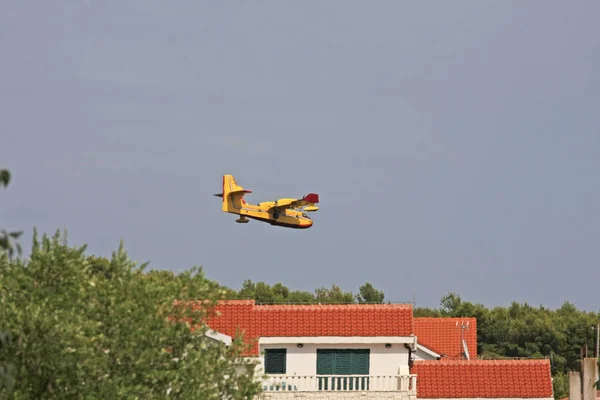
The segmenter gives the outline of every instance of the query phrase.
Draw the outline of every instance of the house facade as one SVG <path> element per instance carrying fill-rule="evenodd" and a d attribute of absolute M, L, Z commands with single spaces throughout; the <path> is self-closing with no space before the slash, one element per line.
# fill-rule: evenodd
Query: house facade
<path fill-rule="evenodd" d="M 369 399 L 385 399 L 404 400 L 420 398 L 437 399 L 510 398 L 553 399 L 549 360 L 516 360 L 497 362 L 477 359 L 476 318 L 414 318 L 411 304 L 291 305 L 258 305 L 252 300 L 221 301 L 212 311 L 206 321 L 212 339 L 226 343 L 239 334 L 243 334 L 244 341 L 250 347 L 244 356 L 257 362 L 257 374 L 262 377 L 264 399 Z"/>

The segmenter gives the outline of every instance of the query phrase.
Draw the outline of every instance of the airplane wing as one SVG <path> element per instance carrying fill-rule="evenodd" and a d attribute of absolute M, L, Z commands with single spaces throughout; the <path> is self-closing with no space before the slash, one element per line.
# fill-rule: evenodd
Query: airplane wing
<path fill-rule="evenodd" d="M 315 211 L 319 208 L 313 205 L 319 202 L 319 198 L 318 194 L 311 193 L 300 199 L 279 199 L 276 204 L 268 210 L 280 210 L 292 208 L 299 208 L 305 206 L 310 206 L 306 211 Z"/>

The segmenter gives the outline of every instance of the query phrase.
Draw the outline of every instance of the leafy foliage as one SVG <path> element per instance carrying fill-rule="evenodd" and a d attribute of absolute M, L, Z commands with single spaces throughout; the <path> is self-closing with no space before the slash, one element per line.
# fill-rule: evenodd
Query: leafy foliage
<path fill-rule="evenodd" d="M 103 399 L 112 398 L 164 398 L 241 399 L 252 398 L 260 389 L 254 378 L 254 366 L 240 356 L 244 345 L 238 340 L 230 347 L 214 342 L 202 335 L 203 329 L 193 332 L 185 322 L 200 323 L 207 308 L 174 307 L 175 301 L 201 299 L 213 304 L 225 295 L 216 284 L 206 279 L 201 269 L 194 269 L 178 275 L 160 272 L 144 273 L 145 265 L 138 266 L 128 259 L 122 245 L 109 259 L 85 256 L 85 247 L 72 249 L 58 233 L 51 238 L 44 235 L 40 242 L 35 233 L 31 257 L 28 262 L 10 260 L 6 257 L 0 258 L 0 320 L 4 328 L 14 339 L 0 347 L 0 360 L 12 366 L 17 375 L 0 390 L 0 398 L 25 399 L 68 398 Z"/>
<path fill-rule="evenodd" d="M 8 232 L 3 229 L 0 232 L 0 259 L 5 254 L 7 254 L 9 258 L 13 258 L 15 247 L 20 255 L 21 253 L 21 248 L 18 241 L 14 247 L 13 246 L 12 242 L 17 240 L 22 233 L 23 232 Z M 11 390 L 14 385 L 14 377 L 15 373 L 14 366 L 0 358 L 0 390 L 4 389 Z M 12 345 L 12 335 L 8 332 L 2 330 L 0 325 L 0 352 Z M 0 188 L 8 186 L 11 179 L 11 174 L 9 170 L 5 169 L 0 169 Z M 0 290 L 2 290 L 2 282 L 0 279 Z"/>
<path fill-rule="evenodd" d="M 344 292 L 340 287 L 336 285 L 332 285 L 331 289 L 324 288 L 319 288 L 315 290 L 315 297 L 316 301 L 320 303 L 333 304 L 353 303 L 355 300 L 354 295 L 350 292 Z"/>
<path fill-rule="evenodd" d="M 250 280 L 245 280 L 241 289 L 237 292 L 230 289 L 226 289 L 228 298 L 233 299 L 254 299 L 257 303 L 268 304 L 280 304 L 284 303 L 303 304 L 315 304 L 319 303 L 326 304 L 371 303 L 382 303 L 384 298 L 383 292 L 376 289 L 372 284 L 367 282 L 359 288 L 359 294 L 354 295 L 352 292 L 344 292 L 338 285 L 332 285 L 331 288 L 322 287 L 318 288 L 313 292 L 303 291 L 292 291 L 281 283 L 277 283 L 272 286 L 264 282 L 254 282 Z"/>
<path fill-rule="evenodd" d="M 13 389 L 15 381 L 14 382 L 15 371 L 14 366 L 8 362 L 4 361 L 0 357 L 0 393 L 4 390 L 10 391 Z M 0 331 L 0 354 L 2 354 L 3 350 L 9 348 L 12 344 L 12 335 L 8 332 L 4 332 Z"/>
<path fill-rule="evenodd" d="M 383 303 L 385 297 L 384 292 L 376 289 L 371 283 L 368 282 L 359 287 L 359 293 L 356 298 L 359 303 Z"/>
<path fill-rule="evenodd" d="M 8 186 L 8 185 L 10 182 L 11 178 L 11 174 L 9 170 L 5 169 L 0 169 L 0 187 L 4 186 Z"/>
<path fill-rule="evenodd" d="M 250 280 L 245 280 L 239 292 L 233 291 L 233 290 L 229 292 L 229 298 L 238 299 L 254 299 L 259 303 L 264 303 L 268 304 L 277 303 L 315 303 L 316 301 L 311 293 L 298 291 L 291 291 L 286 287 L 279 283 L 272 286 L 262 282 L 255 283 Z"/>
<path fill-rule="evenodd" d="M 22 255 L 22 249 L 20 245 L 16 240 L 22 235 L 23 231 L 9 232 L 3 229 L 0 232 L 0 253 L 4 252 L 8 253 L 9 258 L 13 257 L 15 250 L 17 251 L 18 255 Z M 9 170 L 5 169 L 0 169 L 0 188 L 8 186 L 11 180 L 11 174 Z M 0 369 L 0 379 L 3 372 Z M 14 246 L 12 242 L 16 242 Z"/>

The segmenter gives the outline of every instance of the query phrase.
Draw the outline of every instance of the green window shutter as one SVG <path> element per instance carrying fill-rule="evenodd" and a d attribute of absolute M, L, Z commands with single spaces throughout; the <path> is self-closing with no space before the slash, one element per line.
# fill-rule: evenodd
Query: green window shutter
<path fill-rule="evenodd" d="M 286 374 L 286 349 L 265 349 L 265 374 Z"/>
<path fill-rule="evenodd" d="M 334 350 L 330 349 L 317 349 L 317 375 L 329 375 L 333 374 L 333 368 L 334 354 L 335 356 Z M 319 378 L 318 383 L 318 390 L 329 390 L 328 384 L 327 380 L 323 378 Z"/>
<path fill-rule="evenodd" d="M 349 375 L 353 373 L 352 354 L 351 350 L 338 350 L 335 355 L 335 359 L 334 375 Z"/>
<path fill-rule="evenodd" d="M 355 375 L 369 375 L 369 357 L 370 353 L 368 349 L 358 349 L 352 351 L 351 356 L 351 365 L 350 370 L 351 370 L 350 374 Z"/>
<path fill-rule="evenodd" d="M 329 349 L 317 349 L 317 375 L 329 375 L 333 374 L 333 361 L 334 351 Z"/>
<path fill-rule="evenodd" d="M 317 349 L 317 375 L 368 375 L 370 367 L 369 359 L 370 353 L 370 349 Z"/>

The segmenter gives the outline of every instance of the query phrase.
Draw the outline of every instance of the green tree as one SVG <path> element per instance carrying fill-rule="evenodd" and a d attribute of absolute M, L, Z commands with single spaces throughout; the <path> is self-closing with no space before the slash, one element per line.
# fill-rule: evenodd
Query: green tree
<path fill-rule="evenodd" d="M 109 260 L 85 255 L 85 247 L 71 248 L 58 233 L 51 238 L 44 235 L 40 241 L 34 233 L 31 257 L 28 262 L 0 257 L 0 321 L 13 338 L 9 345 L 0 347 L 0 360 L 14 366 L 16 373 L 13 386 L 0 388 L 0 398 L 24 399 L 75 398 L 89 399 L 128 398 L 161 399 L 165 398 L 240 399 L 252 398 L 260 389 L 254 375 L 254 366 L 239 356 L 244 347 L 239 337 L 230 347 L 210 341 L 202 335 L 205 328 L 201 324 L 208 307 L 224 297 L 225 293 L 204 277 L 201 267 L 176 275 L 168 273 L 145 273 L 145 265 L 138 266 L 128 258 L 122 244 Z M 204 299 L 193 309 L 186 301 Z M 189 324 L 197 325 L 201 329 L 191 330 Z"/>
<path fill-rule="evenodd" d="M 554 398 L 559 399 L 564 398 L 569 396 L 569 375 L 565 373 L 559 373 L 554 375 L 553 376 L 553 384 Z"/>
<path fill-rule="evenodd" d="M 0 230 L 0 253 L 5 252 L 7 253 L 9 258 L 13 257 L 15 250 L 16 250 L 19 256 L 22 252 L 21 247 L 17 240 L 21 235 L 24 231 L 17 231 L 9 232 L 4 229 Z M 11 174 L 9 170 L 5 169 L 0 169 L 0 188 L 8 186 L 11 180 Z"/>
<path fill-rule="evenodd" d="M 3 390 L 12 391 L 15 382 L 14 377 L 16 372 L 13 364 L 9 363 L 0 356 L 0 395 Z M 10 332 L 4 331 L 0 331 L 0 355 L 12 346 L 12 336 Z"/>
<path fill-rule="evenodd" d="M 343 304 L 354 303 L 355 299 L 354 295 L 350 292 L 343 292 L 341 288 L 334 284 L 330 289 L 324 288 L 319 288 L 315 290 L 315 297 L 317 302 L 324 304 Z"/>
<path fill-rule="evenodd" d="M 462 300 L 458 294 L 452 292 L 442 297 L 440 304 L 441 304 L 441 312 L 447 315 L 452 316 L 458 313 L 462 304 Z"/>
<path fill-rule="evenodd" d="M 279 304 L 283 303 L 302 304 L 316 304 L 314 303 L 329 304 L 370 303 L 383 303 L 384 299 L 384 292 L 375 289 L 371 283 L 366 283 L 359 287 L 359 292 L 356 296 L 350 292 L 344 292 L 338 285 L 333 285 L 329 288 L 322 287 L 317 289 L 312 292 L 296 290 L 291 290 L 281 283 L 277 283 L 272 286 L 264 282 L 256 282 L 248 279 L 243 282 L 241 289 L 237 293 L 231 290 L 229 298 L 240 299 L 254 299 L 257 303 L 268 304 Z"/>
<path fill-rule="evenodd" d="M 253 299 L 260 304 L 287 303 L 316 303 L 315 297 L 311 292 L 297 291 L 292 291 L 281 283 L 277 283 L 272 286 L 264 282 L 255 283 L 250 280 L 245 280 L 239 292 L 231 294 L 230 298 L 241 299 Z"/>
<path fill-rule="evenodd" d="M 376 289 L 371 283 L 367 282 L 359 287 L 359 294 L 356 295 L 356 300 L 360 303 L 378 303 L 380 304 L 384 302 L 385 297 L 384 292 Z"/>
<path fill-rule="evenodd" d="M 0 232 L 0 260 L 3 256 L 7 256 L 9 259 L 13 257 L 15 249 L 20 256 L 21 253 L 21 247 L 17 240 L 23 232 L 9 232 L 3 229 Z M 15 371 L 13 365 L 7 361 L 0 358 L 0 390 L 4 389 L 9 390 L 13 388 Z M 0 352 L 8 348 L 12 345 L 12 336 L 10 332 L 4 330 L 3 323 L 0 327 Z M 0 169 L 0 189 L 9 185 L 11 178 L 10 170 L 4 169 Z M 2 282 L 0 279 L 0 292 L 2 289 Z"/>

